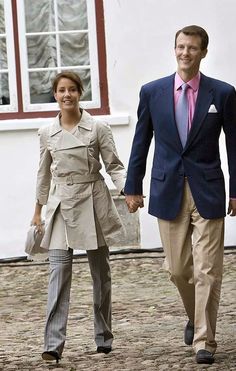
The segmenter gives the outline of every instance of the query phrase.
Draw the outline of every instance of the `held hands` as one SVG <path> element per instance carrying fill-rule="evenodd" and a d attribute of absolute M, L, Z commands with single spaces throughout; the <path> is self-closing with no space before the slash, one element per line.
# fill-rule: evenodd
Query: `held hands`
<path fill-rule="evenodd" d="M 229 201 L 228 210 L 227 214 L 231 216 L 236 216 L 236 199 L 230 199 Z"/>
<path fill-rule="evenodd" d="M 125 198 L 126 203 L 128 207 L 129 212 L 132 213 L 136 212 L 139 207 L 141 208 L 145 206 L 144 205 L 143 199 L 146 197 L 142 195 L 126 195 Z"/>

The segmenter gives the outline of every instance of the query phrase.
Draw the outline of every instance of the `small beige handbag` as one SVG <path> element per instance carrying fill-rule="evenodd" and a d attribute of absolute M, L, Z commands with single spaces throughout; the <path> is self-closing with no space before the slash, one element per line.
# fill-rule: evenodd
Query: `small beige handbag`
<path fill-rule="evenodd" d="M 40 246 L 41 242 L 44 235 L 44 222 L 42 225 L 42 232 L 40 233 L 38 232 L 37 227 L 38 226 L 31 226 L 28 231 L 27 234 L 25 245 L 25 251 L 28 255 L 32 255 L 45 253 L 48 251 L 41 247 Z"/>

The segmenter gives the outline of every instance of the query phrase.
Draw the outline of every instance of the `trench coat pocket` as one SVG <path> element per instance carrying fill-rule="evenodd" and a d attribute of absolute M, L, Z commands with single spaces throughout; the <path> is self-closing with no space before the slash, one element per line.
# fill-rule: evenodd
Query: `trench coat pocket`
<path fill-rule="evenodd" d="M 156 168 L 153 168 L 151 173 L 151 177 L 158 180 L 164 181 L 165 177 L 165 175 L 164 171 L 161 170 Z"/>

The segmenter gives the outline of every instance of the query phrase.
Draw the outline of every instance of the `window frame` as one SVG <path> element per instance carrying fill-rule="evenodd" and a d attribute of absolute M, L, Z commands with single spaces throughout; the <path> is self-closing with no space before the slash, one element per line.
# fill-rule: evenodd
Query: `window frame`
<path fill-rule="evenodd" d="M 106 55 L 105 34 L 103 0 L 87 0 L 93 3 L 95 11 L 94 13 L 95 17 L 94 21 L 96 24 L 96 39 L 97 61 L 98 77 L 97 86 L 99 86 L 100 104 L 99 106 L 93 108 L 85 107 L 84 102 L 80 102 L 82 107 L 88 110 L 89 113 L 93 115 L 109 115 L 110 113 L 108 94 L 107 73 Z M 20 39 L 18 23 L 19 18 L 18 14 L 19 10 L 18 0 L 10 0 L 11 4 L 12 14 L 13 33 L 14 39 L 13 45 L 15 46 L 15 54 L 14 52 L 15 57 L 13 60 L 13 65 L 15 65 L 15 76 L 14 81 L 16 81 L 14 92 L 18 92 L 16 95 L 18 106 L 14 112 L 4 112 L 0 115 L 2 120 L 37 118 L 55 117 L 56 109 L 50 110 L 47 109 L 30 111 L 24 111 L 23 104 L 23 79 L 21 65 L 22 62 L 20 54 L 22 35 Z"/>
<path fill-rule="evenodd" d="M 25 93 L 23 96 L 23 112 L 42 111 L 55 111 L 59 109 L 57 103 L 30 103 L 29 72 L 48 71 L 52 70 L 54 71 L 61 72 L 61 70 L 80 69 L 80 67 L 74 66 L 67 66 L 65 67 L 57 66 L 57 68 L 29 68 L 28 64 L 27 49 L 27 36 L 48 35 L 55 35 L 57 51 L 58 51 L 60 47 L 58 37 L 58 35 L 66 33 L 57 29 L 57 20 L 56 23 L 56 30 L 51 32 L 40 32 L 28 33 L 26 32 L 24 0 L 17 0 L 18 12 L 18 26 L 19 34 L 22 35 L 20 53 L 22 84 L 22 89 Z M 97 41 L 96 23 L 95 4 L 95 0 L 86 0 L 88 21 L 88 30 L 89 48 L 90 63 L 89 67 L 91 72 L 91 94 L 94 100 L 90 101 L 82 101 L 81 103 L 85 109 L 101 107 L 99 84 L 98 62 Z M 57 0 L 53 0 L 55 8 L 57 5 Z M 67 31 L 67 32 L 72 34 L 76 31 Z M 55 12 L 55 16 L 57 16 L 57 12 Z M 59 64 L 60 62 L 60 58 L 58 58 Z"/>

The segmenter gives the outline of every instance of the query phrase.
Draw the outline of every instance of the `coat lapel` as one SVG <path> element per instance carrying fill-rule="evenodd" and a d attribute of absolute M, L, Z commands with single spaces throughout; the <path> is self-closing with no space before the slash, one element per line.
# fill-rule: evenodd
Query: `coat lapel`
<path fill-rule="evenodd" d="M 175 74 L 169 76 L 167 81 L 166 83 L 163 87 L 161 95 L 159 98 L 161 112 L 160 116 L 165 117 L 166 132 L 168 133 L 168 137 L 169 137 L 172 143 L 172 145 L 176 146 L 177 150 L 181 152 L 182 152 L 183 148 L 180 139 L 175 119 L 174 95 L 174 80 Z M 165 108 L 168 107 L 168 109 Z"/>
<path fill-rule="evenodd" d="M 201 73 L 201 77 L 199 89 L 194 115 L 190 132 L 184 150 L 189 147 L 198 133 L 201 128 L 202 125 L 207 114 L 210 106 L 213 100 L 213 90 L 208 78 L 202 74 Z"/>
<path fill-rule="evenodd" d="M 63 130 L 60 134 L 60 136 L 56 144 L 55 149 L 56 150 L 68 149 L 78 147 L 85 146 L 85 144 L 77 137 L 71 133 L 65 130 Z"/>
<path fill-rule="evenodd" d="M 65 130 L 63 130 L 60 124 L 59 115 L 55 118 L 55 120 L 52 126 L 50 136 L 56 138 L 57 138 L 54 148 L 55 151 L 60 150 L 73 148 L 77 147 L 86 146 L 86 144 L 80 139 L 79 135 L 77 135 Z"/>

